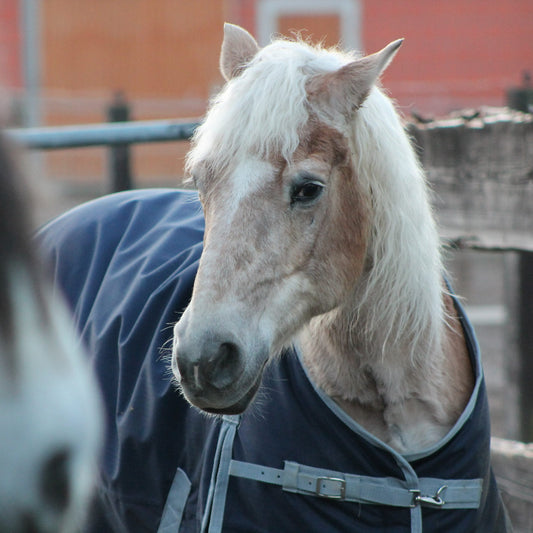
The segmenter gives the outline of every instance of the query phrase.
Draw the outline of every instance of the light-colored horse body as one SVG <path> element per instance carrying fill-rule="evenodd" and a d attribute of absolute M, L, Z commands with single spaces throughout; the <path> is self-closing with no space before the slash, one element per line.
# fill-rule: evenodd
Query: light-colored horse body
<path fill-rule="evenodd" d="M 247 31 L 226 24 L 220 67 L 228 83 L 213 103 L 203 125 L 197 131 L 187 164 L 202 201 L 206 222 L 203 252 L 191 302 L 175 329 L 173 369 L 189 402 L 210 413 L 243 412 L 256 394 L 265 365 L 287 345 L 295 341 L 312 379 L 361 425 L 401 452 L 416 452 L 437 442 L 454 424 L 467 402 L 473 387 L 472 370 L 456 314 L 444 283 L 439 241 L 428 199 L 425 177 L 392 103 L 375 84 L 402 43 L 398 40 L 372 56 L 360 57 L 279 39 L 261 50 Z"/>
<path fill-rule="evenodd" d="M 30 242 L 28 218 L 17 175 L 12 170 L 10 160 L 0 139 L 0 182 L 2 210 L 0 217 L 0 290 L 2 294 L 0 308 L 1 325 L 0 330 L 0 532 L 63 533 L 76 530 L 83 518 L 93 484 L 102 431 L 98 393 L 83 356 L 78 337 L 64 304 L 42 278 Z"/>

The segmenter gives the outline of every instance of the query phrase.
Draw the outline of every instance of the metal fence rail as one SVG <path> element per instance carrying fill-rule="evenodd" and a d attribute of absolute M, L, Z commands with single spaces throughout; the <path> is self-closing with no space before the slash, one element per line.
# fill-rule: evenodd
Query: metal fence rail
<path fill-rule="evenodd" d="M 190 139 L 198 125 L 197 121 L 191 122 L 172 120 L 156 120 L 154 121 L 136 121 L 105 123 L 97 124 L 17 129 L 8 130 L 7 135 L 13 140 L 28 149 L 46 150 L 101 146 L 108 148 L 109 153 L 108 176 L 110 192 L 116 192 L 133 188 L 133 178 L 131 168 L 129 145 L 133 144 L 169 141 L 181 141 Z"/>
<path fill-rule="evenodd" d="M 199 122 L 190 122 L 166 120 L 158 120 L 156 121 L 134 121 L 121 123 L 48 127 L 21 129 L 12 129 L 7 132 L 9 137 L 27 148 L 44 150 L 73 148 L 95 146 L 123 145 L 128 144 L 186 140 L 190 139 Z"/>

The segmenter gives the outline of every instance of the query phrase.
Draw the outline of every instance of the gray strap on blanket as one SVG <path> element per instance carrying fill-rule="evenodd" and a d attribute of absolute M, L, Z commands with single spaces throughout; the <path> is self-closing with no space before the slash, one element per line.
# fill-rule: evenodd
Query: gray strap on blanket
<path fill-rule="evenodd" d="M 233 444 L 237 427 L 240 421 L 240 415 L 222 416 L 223 420 L 219 435 L 215 457 L 206 510 L 203 518 L 201 531 L 211 533 L 219 533 L 222 529 L 226 498 Z"/>
<path fill-rule="evenodd" d="M 158 530 L 158 533 L 177 533 L 181 522 L 186 502 L 190 492 L 191 484 L 187 476 L 184 471 L 178 468 L 170 490 L 168 496 Z"/>
<path fill-rule="evenodd" d="M 411 508 L 421 506 L 446 509 L 478 509 L 480 504 L 482 488 L 482 479 L 456 480 L 446 480 L 430 478 L 420 478 L 418 486 L 409 488 L 404 480 L 393 478 L 382 478 L 354 475 L 310 467 L 286 461 L 284 469 L 280 469 L 232 460 L 230 464 L 230 475 L 281 486 L 285 491 L 343 501 Z"/>

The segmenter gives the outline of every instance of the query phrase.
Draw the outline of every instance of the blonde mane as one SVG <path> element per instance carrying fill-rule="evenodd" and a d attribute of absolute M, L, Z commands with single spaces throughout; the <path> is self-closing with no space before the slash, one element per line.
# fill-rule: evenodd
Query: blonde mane
<path fill-rule="evenodd" d="M 320 73 L 333 71 L 355 58 L 351 55 L 312 46 L 300 41 L 296 42 L 279 39 L 261 50 L 253 59 L 241 75 L 230 80 L 223 89 L 212 101 L 204 122 L 196 131 L 193 140 L 193 147 L 187 158 L 187 168 L 192 168 L 197 161 L 206 159 L 215 160 L 217 165 L 223 168 L 235 158 L 252 153 L 263 158 L 280 155 L 289 161 L 300 142 L 301 129 L 309 120 L 309 109 L 306 86 L 310 78 Z"/>
<path fill-rule="evenodd" d="M 382 353 L 401 338 L 410 340 L 400 348 L 413 359 L 439 348 L 444 317 L 441 292 L 443 267 L 441 262 L 438 237 L 428 200 L 424 175 L 393 105 L 380 89 L 375 86 L 350 124 L 330 124 L 345 134 L 350 143 L 359 186 L 363 186 L 372 206 L 372 224 L 367 264 L 372 265 L 361 281 L 354 297 L 353 326 L 365 334 L 369 344 L 381 346 Z M 277 40 L 258 52 L 240 75 L 230 80 L 212 102 L 204 123 L 197 130 L 187 162 L 190 171 L 198 161 L 213 162 L 219 170 L 250 154 L 265 158 L 281 155 L 288 162 L 300 143 L 300 135 L 310 116 L 311 109 L 306 89 L 309 80 L 316 75 L 337 70 L 354 59 L 355 55 L 313 46 L 297 41 Z"/>
<path fill-rule="evenodd" d="M 445 316 L 442 297 L 444 268 L 442 263 L 439 239 L 429 200 L 426 178 L 391 100 L 375 87 L 355 117 L 350 133 L 357 175 L 360 182 L 370 193 L 372 205 L 372 228 L 367 254 L 371 268 L 358 288 L 356 319 L 362 319 L 366 334 L 380 335 L 382 350 L 389 349 L 403 337 L 409 340 L 409 346 L 401 346 L 401 352 L 415 359 L 440 349 Z"/>

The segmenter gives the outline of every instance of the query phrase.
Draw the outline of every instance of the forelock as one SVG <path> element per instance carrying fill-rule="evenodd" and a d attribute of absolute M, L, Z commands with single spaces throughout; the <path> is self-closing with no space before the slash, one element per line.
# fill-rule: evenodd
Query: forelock
<path fill-rule="evenodd" d="M 306 88 L 308 80 L 315 75 L 336 70 L 354 57 L 339 52 L 311 46 L 305 43 L 283 40 L 277 40 L 260 51 L 240 76 L 229 81 L 225 87 L 213 100 L 204 122 L 197 130 L 193 139 L 193 147 L 188 156 L 187 167 L 191 168 L 199 161 L 207 159 L 215 160 L 218 166 L 226 167 L 233 158 L 251 154 L 261 158 L 282 157 L 288 162 L 299 145 L 301 132 L 309 118 L 309 107 Z"/>

